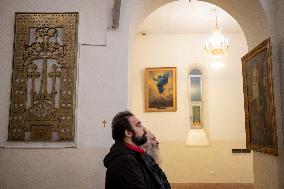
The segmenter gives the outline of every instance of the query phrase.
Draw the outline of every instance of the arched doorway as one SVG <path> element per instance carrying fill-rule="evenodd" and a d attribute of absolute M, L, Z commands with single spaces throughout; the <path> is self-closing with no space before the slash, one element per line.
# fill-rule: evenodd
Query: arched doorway
<path fill-rule="evenodd" d="M 251 6 L 245 5 L 239 2 L 235 2 L 217 1 L 206 1 L 212 3 L 222 8 L 232 15 L 238 22 L 241 26 L 245 34 L 248 46 L 248 49 L 251 49 L 269 35 L 267 20 L 260 4 L 258 1 L 251 1 Z M 134 23 L 137 25 L 140 25 L 136 23 L 141 23 L 142 18 L 144 18 L 152 11 L 159 7 L 163 4 L 166 4 L 164 0 L 163 3 L 158 2 L 154 5 L 150 7 L 144 6 L 148 8 L 146 8 L 143 13 L 138 14 Z M 144 111 L 140 107 L 140 111 Z M 248 17 L 250 21 L 248 23 Z M 134 64 L 133 60 L 131 64 Z M 144 82 L 143 80 L 139 82 Z M 143 91 L 143 86 L 141 90 Z M 131 56 L 133 55 L 131 52 Z"/>
<path fill-rule="evenodd" d="M 236 165 L 235 161 L 236 156 L 230 153 L 232 148 L 245 148 L 245 137 L 242 89 L 241 64 L 240 60 L 241 56 L 247 52 L 247 47 L 245 37 L 241 30 L 236 29 L 239 33 L 228 33 L 230 44 L 230 50 L 224 68 L 216 69 L 211 67 L 211 59 L 205 56 L 203 49 L 204 42 L 209 36 L 212 27 L 209 27 L 206 34 L 202 33 L 202 27 L 206 24 L 201 17 L 207 13 L 210 15 L 212 9 L 217 7 L 205 2 L 199 2 L 178 1 L 167 4 L 154 12 L 145 20 L 137 33 L 133 47 L 133 63 L 131 66 L 131 79 L 132 103 L 131 110 L 141 118 L 148 129 L 152 130 L 159 138 L 161 142 L 163 165 L 169 175 L 169 179 L 174 183 L 181 183 L 191 182 L 196 183 L 207 182 L 240 183 L 253 183 L 252 156 L 240 156 Z M 146 89 L 142 87 L 144 83 L 140 78 L 144 78 L 143 70 L 148 67 L 177 67 L 177 106 L 178 108 L 176 112 L 144 112 L 144 106 L 142 100 Z M 195 68 L 201 68 L 204 77 L 203 88 L 204 98 L 202 99 L 203 105 L 203 121 L 204 129 L 202 129 L 209 139 L 210 144 L 205 147 L 197 147 L 186 145 L 186 142 L 193 137 L 198 141 L 202 140 L 196 132 L 192 135 L 188 136 L 189 131 L 197 131 L 194 129 L 190 129 L 191 115 L 189 92 L 191 88 L 188 83 L 189 71 Z M 178 163 L 172 162 L 174 155 L 179 153 L 184 154 L 179 159 Z M 196 25 L 192 29 L 188 28 L 181 29 L 185 24 L 192 25 Z M 216 162 L 226 162 L 226 170 Z M 224 12 L 220 8 L 219 17 Z M 219 177 L 219 175 L 228 175 L 228 177 Z M 186 15 L 194 11 L 193 15 L 188 16 Z M 199 29 L 198 22 L 202 22 L 201 26 Z M 240 170 L 247 169 L 246 173 Z M 190 16 L 194 18 L 189 22 Z M 239 170 L 234 172 L 227 170 Z M 176 24 L 179 22 L 183 23 L 180 25 Z M 189 168 L 195 171 L 188 171 Z M 199 145 L 198 142 L 193 145 Z M 183 20 L 186 16 L 187 20 Z M 197 22 L 194 21 L 198 18 Z M 214 18 L 212 24 L 214 24 Z"/>

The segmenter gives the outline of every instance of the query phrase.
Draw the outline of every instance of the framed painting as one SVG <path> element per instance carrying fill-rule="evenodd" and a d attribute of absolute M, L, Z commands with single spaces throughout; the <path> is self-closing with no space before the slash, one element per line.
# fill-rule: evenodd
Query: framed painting
<path fill-rule="evenodd" d="M 270 38 L 268 38 L 252 50 L 242 58 L 243 87 L 244 97 L 245 120 L 246 136 L 246 142 L 247 148 L 253 150 L 273 155 L 278 155 L 276 126 L 275 113 L 274 97 L 273 88 L 272 65 L 271 56 L 271 45 Z"/>
<path fill-rule="evenodd" d="M 176 67 L 160 67 L 156 68 L 146 68 L 145 73 L 145 111 L 148 112 L 158 112 L 175 111 L 177 110 L 176 101 Z"/>

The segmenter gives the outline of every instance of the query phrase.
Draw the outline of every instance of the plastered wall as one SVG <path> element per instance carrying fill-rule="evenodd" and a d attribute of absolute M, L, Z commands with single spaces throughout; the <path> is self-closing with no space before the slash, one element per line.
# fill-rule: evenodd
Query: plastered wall
<path fill-rule="evenodd" d="M 230 153 L 232 148 L 245 148 L 245 131 L 243 101 L 242 90 L 242 71 L 240 58 L 247 52 L 247 46 L 245 38 L 243 34 L 226 34 L 230 42 L 230 47 L 228 55 L 224 62 L 224 67 L 219 68 L 213 67 L 211 58 L 205 55 L 203 48 L 203 44 L 209 35 L 201 34 L 182 35 L 176 34 L 155 34 L 141 35 L 137 34 L 134 42 L 133 55 L 133 64 L 131 64 L 131 77 L 130 81 L 131 97 L 131 109 L 138 117 L 146 127 L 156 134 L 162 145 L 162 165 L 167 171 L 170 181 L 174 183 L 225 182 L 253 183 L 253 177 L 252 154 L 244 154 L 236 156 Z M 145 79 L 144 74 L 147 67 L 177 67 L 177 112 L 145 112 L 144 107 Z M 211 144 L 205 147 L 189 146 L 185 146 L 190 127 L 189 84 L 188 78 L 190 71 L 194 68 L 198 68 L 202 71 L 203 82 L 204 128 Z M 222 166 L 226 159 L 226 169 Z"/>
<path fill-rule="evenodd" d="M 128 88 L 127 84 L 128 62 L 128 28 L 130 7 L 125 4 L 121 6 L 121 17 L 120 28 L 115 31 L 111 30 L 111 10 L 113 1 L 90 0 L 76 1 L 46 1 L 28 0 L 19 2 L 15 0 L 2 0 L 0 4 L 0 34 L 0 42 L 4 48 L 0 49 L 0 88 L 0 158 L 0 188 L 21 188 L 25 189 L 36 188 L 104 188 L 105 169 L 102 162 L 104 156 L 113 142 L 109 125 L 114 114 L 119 111 L 127 108 L 127 98 Z M 14 18 L 15 12 L 79 12 L 77 68 L 78 69 L 77 88 L 76 131 L 76 141 L 72 143 L 59 144 L 55 143 L 23 143 L 7 142 L 9 111 L 10 87 L 10 80 L 12 71 Z M 106 127 L 103 127 L 103 120 L 107 121 Z"/>

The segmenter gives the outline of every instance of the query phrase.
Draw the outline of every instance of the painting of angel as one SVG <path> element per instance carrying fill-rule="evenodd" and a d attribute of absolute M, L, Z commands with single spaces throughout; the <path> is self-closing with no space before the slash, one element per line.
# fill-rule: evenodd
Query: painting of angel
<path fill-rule="evenodd" d="M 176 68 L 174 67 L 161 67 L 157 68 L 146 68 L 145 73 L 145 111 L 148 112 L 157 112 L 172 111 L 176 111 Z"/>

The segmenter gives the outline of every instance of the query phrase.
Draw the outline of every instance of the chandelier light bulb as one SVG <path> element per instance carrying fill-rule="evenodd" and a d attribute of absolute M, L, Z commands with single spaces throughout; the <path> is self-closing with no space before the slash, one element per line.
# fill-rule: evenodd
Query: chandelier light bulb
<path fill-rule="evenodd" d="M 208 40 L 205 41 L 205 45 L 204 49 L 206 53 L 213 57 L 213 59 L 218 60 L 222 59 L 227 55 L 228 49 L 229 48 L 228 39 L 224 37 L 225 36 L 221 33 L 221 29 L 218 25 L 217 20 L 217 12 L 216 15 L 216 24 L 214 30 L 213 30 L 211 35 Z"/>

